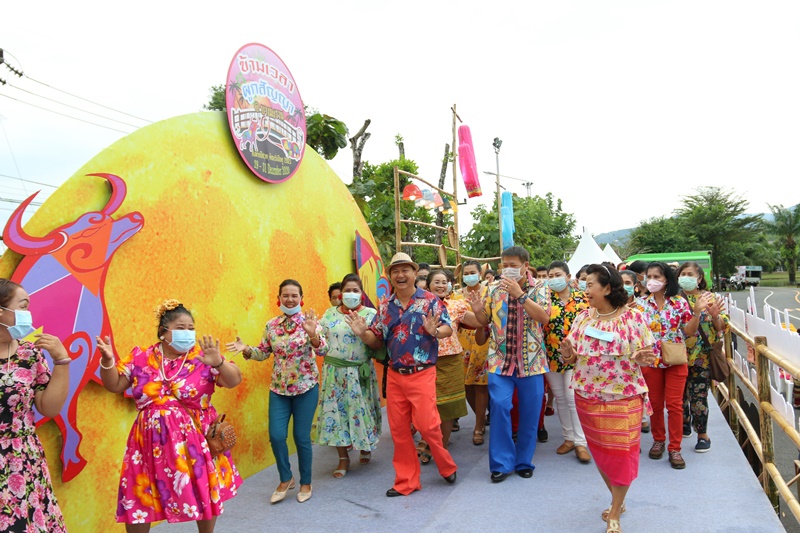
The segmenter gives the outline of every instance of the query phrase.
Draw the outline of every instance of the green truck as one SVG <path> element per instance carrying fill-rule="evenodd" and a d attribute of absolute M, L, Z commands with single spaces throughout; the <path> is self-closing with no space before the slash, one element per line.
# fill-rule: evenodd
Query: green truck
<path fill-rule="evenodd" d="M 693 251 L 691 252 L 650 253 L 632 255 L 627 258 L 625 262 L 630 263 L 636 260 L 641 260 L 646 262 L 661 261 L 667 263 L 678 263 L 678 265 L 688 261 L 693 261 L 698 263 L 704 271 L 706 281 L 709 287 L 713 287 L 712 270 L 712 260 L 710 251 Z"/>

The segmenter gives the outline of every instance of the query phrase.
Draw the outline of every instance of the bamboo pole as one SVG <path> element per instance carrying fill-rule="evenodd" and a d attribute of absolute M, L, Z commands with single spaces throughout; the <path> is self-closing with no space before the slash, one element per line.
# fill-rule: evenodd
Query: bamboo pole
<path fill-rule="evenodd" d="M 461 255 L 462 259 L 481 261 L 494 261 L 502 259 L 502 257 L 497 256 L 499 257 L 480 258 L 463 255 Z"/>
<path fill-rule="evenodd" d="M 457 205 L 458 203 L 457 195 L 458 187 L 456 160 L 457 147 L 456 128 L 456 120 L 461 120 L 456 111 L 456 104 L 453 104 L 452 108 L 453 114 L 453 123 L 452 128 L 453 140 L 452 149 L 453 157 L 452 161 L 453 183 L 453 198 Z M 459 224 L 458 222 L 459 212 L 457 208 L 453 212 L 453 225 L 456 237 L 456 265 L 461 265 L 460 243 Z"/>
<path fill-rule="evenodd" d="M 455 200 L 455 196 L 451 193 L 431 184 L 424 179 L 411 173 L 397 169 L 397 167 L 395 167 L 397 173 L 419 181 L 434 189 L 440 193 L 446 195 L 451 198 Z M 399 187 L 399 179 L 397 184 Z"/>
<path fill-rule="evenodd" d="M 757 345 L 756 341 L 745 332 L 741 330 L 731 323 L 730 329 L 746 342 L 754 346 L 754 349 L 758 352 L 763 354 L 770 360 L 794 376 L 800 378 L 800 367 L 768 347 L 767 344 Z"/>
<path fill-rule="evenodd" d="M 800 505 L 788 486 L 783 479 L 780 473 L 774 464 L 770 462 L 764 465 L 766 472 L 769 474 L 768 477 L 775 486 L 776 484 L 776 489 L 785 500 L 795 518 L 800 522 Z"/>
<path fill-rule="evenodd" d="M 420 221 L 416 221 L 405 219 L 400 219 L 399 222 L 403 223 L 414 224 L 433 228 L 438 229 L 440 229 L 446 232 L 447 228 L 439 226 L 434 224 L 422 222 Z"/>
<path fill-rule="evenodd" d="M 401 246 L 416 246 L 425 247 L 440 248 L 441 246 L 434 243 L 421 243 L 405 242 L 401 242 Z M 445 250 L 454 251 L 457 249 L 451 247 L 445 246 Z"/>
<path fill-rule="evenodd" d="M 800 451 L 800 433 L 789 423 L 785 419 L 774 407 L 771 403 L 761 401 L 760 406 L 778 425 Z"/>
<path fill-rule="evenodd" d="M 395 214 L 396 226 L 395 230 L 396 242 L 396 253 L 401 253 L 401 243 L 402 237 L 401 233 L 400 210 L 400 202 L 399 179 L 399 170 L 396 165 L 394 168 L 394 186 Z"/>
<path fill-rule="evenodd" d="M 732 373 L 735 373 L 740 379 L 747 389 L 756 397 L 758 397 L 758 391 L 754 385 L 750 381 L 749 376 L 745 376 L 739 368 L 733 365 L 732 369 Z"/>
<path fill-rule="evenodd" d="M 772 420 L 764 408 L 764 404 L 771 406 L 771 397 L 769 367 L 769 359 L 759 347 L 767 344 L 767 337 L 755 336 L 757 377 L 758 397 L 761 409 L 759 415 L 761 430 L 760 434 L 763 445 L 763 463 L 765 467 L 769 463 L 774 463 L 774 441 Z M 771 502 L 776 513 L 780 511 L 780 503 L 778 497 L 778 491 L 774 482 L 770 476 L 764 476 L 763 481 L 764 490 Z"/>
<path fill-rule="evenodd" d="M 726 328 L 726 332 L 724 336 L 724 346 L 726 357 L 726 359 L 732 370 L 728 377 L 726 385 L 727 387 L 729 398 L 729 402 L 732 402 L 737 393 L 736 382 L 736 373 L 733 371 L 737 370 L 732 360 L 733 354 L 732 334 L 730 328 Z M 729 409 L 728 414 L 729 424 L 734 435 L 738 439 L 739 433 L 739 429 L 737 413 L 733 409 Z"/>

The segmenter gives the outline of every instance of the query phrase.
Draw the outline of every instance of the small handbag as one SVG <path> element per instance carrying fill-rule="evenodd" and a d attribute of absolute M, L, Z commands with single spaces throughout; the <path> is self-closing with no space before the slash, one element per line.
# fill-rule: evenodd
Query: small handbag
<path fill-rule="evenodd" d="M 661 351 L 661 357 L 664 364 L 672 366 L 673 365 L 682 365 L 688 363 L 688 357 L 685 343 L 662 340 Z"/>
<path fill-rule="evenodd" d="M 222 453 L 229 451 L 235 445 L 237 440 L 235 427 L 225 420 L 227 415 L 223 414 L 212 422 L 205 436 L 207 441 L 210 452 L 212 456 L 216 456 Z"/>

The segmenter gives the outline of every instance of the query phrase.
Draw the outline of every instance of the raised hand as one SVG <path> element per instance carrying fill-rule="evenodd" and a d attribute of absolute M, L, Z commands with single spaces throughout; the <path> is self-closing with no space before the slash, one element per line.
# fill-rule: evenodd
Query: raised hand
<path fill-rule="evenodd" d="M 645 366 L 652 365 L 655 361 L 655 354 L 651 346 L 649 346 L 638 350 L 635 352 L 632 358 L 637 364 Z"/>
<path fill-rule="evenodd" d="M 440 319 L 441 315 L 441 312 L 437 312 L 435 315 L 431 312 L 429 312 L 424 321 L 423 324 L 424 329 L 431 335 L 435 337 L 437 336 L 437 330 L 441 323 Z"/>
<path fill-rule="evenodd" d="M 45 350 L 49 352 L 54 361 L 64 359 L 69 357 L 66 349 L 58 337 L 48 334 L 43 333 L 34 335 L 37 339 L 34 344 L 38 348 Z"/>
<path fill-rule="evenodd" d="M 345 321 L 350 327 L 355 335 L 360 337 L 362 335 L 366 332 L 368 326 L 364 317 L 360 315 L 354 311 L 350 311 L 345 317 Z"/>
<path fill-rule="evenodd" d="M 243 342 L 239 336 L 237 336 L 235 341 L 227 343 L 226 346 L 228 352 L 236 352 L 236 353 L 244 351 L 248 346 Z"/>
<path fill-rule="evenodd" d="M 708 297 L 711 293 L 704 293 L 696 300 L 695 307 L 695 312 L 700 313 L 708 308 L 709 304 L 709 300 Z"/>
<path fill-rule="evenodd" d="M 573 364 L 577 359 L 577 354 L 572 343 L 569 339 L 565 338 L 561 341 L 559 348 L 561 355 L 561 359 L 564 364 Z"/>
<path fill-rule="evenodd" d="M 97 335 L 96 337 L 97 348 L 100 350 L 102 359 L 110 362 L 114 362 L 114 355 L 111 341 L 110 336 L 107 336 L 103 339 Z"/>
<path fill-rule="evenodd" d="M 318 320 L 314 310 L 310 309 L 304 316 L 303 328 L 306 333 L 311 337 L 315 336 L 318 324 Z"/>
<path fill-rule="evenodd" d="M 519 284 L 516 280 L 503 277 L 500 282 L 500 286 L 508 292 L 508 294 L 515 298 L 518 298 L 523 295 L 524 292 Z"/>
<path fill-rule="evenodd" d="M 722 310 L 723 303 L 720 298 L 711 295 L 711 297 L 707 309 L 713 320 L 714 319 L 718 318 Z"/>
<path fill-rule="evenodd" d="M 466 290 L 467 297 L 466 298 L 471 307 L 473 313 L 478 313 L 485 309 L 485 300 L 481 296 L 480 291 L 472 291 Z"/>
<path fill-rule="evenodd" d="M 219 339 L 214 339 L 213 336 L 208 335 L 204 335 L 200 340 L 201 355 L 197 357 L 204 363 L 209 366 L 217 366 L 221 363 L 223 359 L 220 352 L 220 343 Z"/>

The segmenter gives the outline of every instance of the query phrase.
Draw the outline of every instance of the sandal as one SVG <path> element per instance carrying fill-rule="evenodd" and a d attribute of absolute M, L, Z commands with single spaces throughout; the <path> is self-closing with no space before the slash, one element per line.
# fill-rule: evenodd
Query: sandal
<path fill-rule="evenodd" d="M 333 477 L 339 479 L 340 479 L 346 476 L 350 462 L 350 458 L 340 457 L 339 459 L 339 463 L 346 462 L 346 468 L 342 469 L 338 468 L 333 472 Z"/>
<path fill-rule="evenodd" d="M 607 522 L 610 511 L 610 507 L 606 509 L 601 513 L 601 517 L 603 521 Z M 626 507 L 624 503 L 623 504 L 621 510 L 621 514 L 626 512 Z"/>
<path fill-rule="evenodd" d="M 473 437 L 472 441 L 474 445 L 479 446 L 484 444 L 484 434 L 482 431 L 476 430 L 473 433 Z"/>
<path fill-rule="evenodd" d="M 460 428 L 459 419 L 455 419 L 452 424 L 452 428 L 451 430 L 452 432 L 456 432 L 460 431 Z"/>
<path fill-rule="evenodd" d="M 359 460 L 360 464 L 365 465 L 369 463 L 371 459 L 371 451 L 361 451 L 360 454 L 360 458 Z"/>
<path fill-rule="evenodd" d="M 607 530 L 606 528 L 606 533 L 622 533 L 621 527 L 620 526 L 620 522 L 617 520 L 612 519 L 608 521 Z"/>

